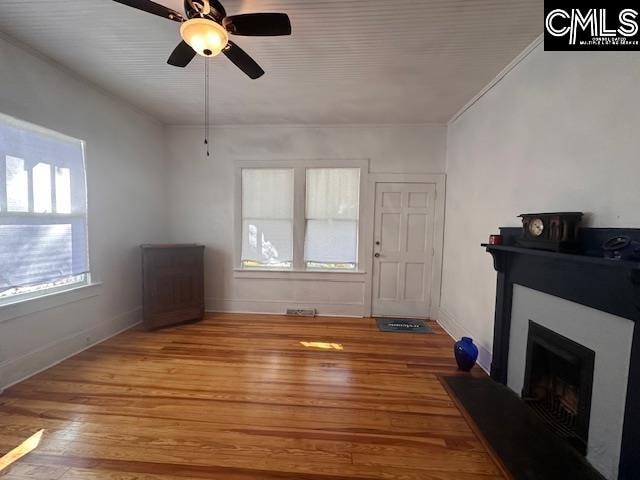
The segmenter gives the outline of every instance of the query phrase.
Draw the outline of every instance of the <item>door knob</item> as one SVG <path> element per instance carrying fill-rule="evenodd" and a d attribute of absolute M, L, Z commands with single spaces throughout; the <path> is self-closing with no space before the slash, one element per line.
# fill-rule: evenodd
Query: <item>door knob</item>
<path fill-rule="evenodd" d="M 376 241 L 375 243 L 376 245 L 380 245 L 380 241 Z"/>
<path fill-rule="evenodd" d="M 375 253 L 374 256 L 375 257 L 377 258 L 380 257 L 380 253 Z"/>

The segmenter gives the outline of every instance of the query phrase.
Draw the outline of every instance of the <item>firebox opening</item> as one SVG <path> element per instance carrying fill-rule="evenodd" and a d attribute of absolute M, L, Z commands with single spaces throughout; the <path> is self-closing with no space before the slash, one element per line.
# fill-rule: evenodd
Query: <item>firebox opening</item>
<path fill-rule="evenodd" d="M 563 438 L 584 455 L 586 455 L 594 368 L 595 352 L 530 320 L 525 371 L 525 380 L 522 395 L 524 401 L 534 409 L 556 434 Z"/>

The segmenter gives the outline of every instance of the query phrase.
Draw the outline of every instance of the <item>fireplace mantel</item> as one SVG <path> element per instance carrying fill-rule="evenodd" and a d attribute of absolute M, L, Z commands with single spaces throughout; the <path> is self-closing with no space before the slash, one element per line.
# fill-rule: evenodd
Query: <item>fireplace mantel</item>
<path fill-rule="evenodd" d="M 610 260 L 602 257 L 598 249 L 604 239 L 620 235 L 627 235 L 640 240 L 640 229 L 582 229 L 582 254 L 559 253 L 518 247 L 515 240 L 521 235 L 521 228 L 501 228 L 505 245 L 482 245 L 493 257 L 495 270 L 498 271 L 491 378 L 506 385 L 509 350 L 513 285 L 517 284 L 624 318 L 638 324 L 640 320 L 640 262 Z M 640 445 L 640 329 L 636 325 L 632 341 L 631 366 L 629 371 L 619 478 L 625 480 L 640 478 L 640 456 L 635 455 L 634 445 Z"/>
<path fill-rule="evenodd" d="M 640 321 L 640 262 L 610 260 L 605 258 L 576 254 L 559 253 L 520 247 L 482 244 L 494 259 L 494 267 L 498 273 L 508 272 L 515 283 L 541 291 L 634 321 Z"/>
<path fill-rule="evenodd" d="M 602 266 L 608 268 L 620 268 L 625 269 L 637 276 L 640 271 L 640 262 L 621 260 L 622 261 L 613 260 L 602 257 L 598 257 L 582 254 L 576 254 L 556 252 L 513 246 L 482 244 L 480 245 L 484 247 L 494 256 L 494 260 L 499 260 L 505 257 L 499 253 L 506 254 L 523 254 L 544 257 L 553 260 L 568 262 L 590 264 L 594 266 Z M 494 263 L 495 270 L 502 270 L 498 264 Z M 633 283 L 640 283 L 640 279 L 636 277 Z"/>

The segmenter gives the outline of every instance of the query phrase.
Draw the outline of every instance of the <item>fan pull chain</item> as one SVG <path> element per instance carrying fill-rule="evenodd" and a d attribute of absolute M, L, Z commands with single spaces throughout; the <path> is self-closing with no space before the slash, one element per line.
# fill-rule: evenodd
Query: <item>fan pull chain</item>
<path fill-rule="evenodd" d="M 210 69 L 209 60 L 205 58 L 204 62 L 205 64 L 205 120 L 204 118 L 205 138 L 204 143 L 206 147 L 206 154 L 208 158 L 210 156 L 209 139 L 210 131 L 209 127 L 210 111 L 210 94 L 209 90 L 210 78 L 209 67 Z"/>

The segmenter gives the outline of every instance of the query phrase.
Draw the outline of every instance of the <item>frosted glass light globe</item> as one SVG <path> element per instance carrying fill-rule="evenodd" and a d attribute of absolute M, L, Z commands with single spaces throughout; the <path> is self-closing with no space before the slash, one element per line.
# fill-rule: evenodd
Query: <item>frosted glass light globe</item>
<path fill-rule="evenodd" d="M 182 23 L 180 30 L 180 34 L 184 41 L 188 44 L 200 55 L 207 57 L 215 56 L 221 53 L 228 43 L 229 39 L 228 34 L 224 27 L 211 20 L 203 18 L 194 18 Z"/>

